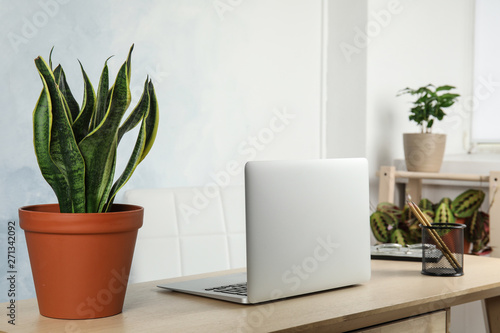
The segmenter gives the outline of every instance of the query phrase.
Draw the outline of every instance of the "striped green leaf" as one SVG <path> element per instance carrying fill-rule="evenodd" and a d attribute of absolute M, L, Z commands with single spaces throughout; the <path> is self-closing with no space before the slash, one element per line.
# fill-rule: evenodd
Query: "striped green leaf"
<path fill-rule="evenodd" d="M 107 212 L 110 207 L 107 206 L 112 189 L 113 181 L 115 173 L 117 153 L 117 143 L 116 138 L 112 143 L 112 148 L 111 153 L 112 155 L 107 162 L 110 164 L 105 167 L 110 170 L 110 177 L 109 177 L 100 200 L 98 208 L 98 212 Z"/>
<path fill-rule="evenodd" d="M 119 143 L 125 133 L 133 129 L 142 119 L 147 109 L 149 109 L 150 100 L 148 86 L 148 81 L 147 79 L 144 85 L 144 89 L 141 97 L 137 105 L 127 118 L 123 124 L 119 127 L 117 142 Z"/>
<path fill-rule="evenodd" d="M 53 72 L 55 79 L 56 83 L 58 86 L 69 108 L 68 116 L 72 124 L 80 112 L 80 108 L 78 103 L 74 97 L 72 93 L 66 80 L 65 72 L 59 64 Z"/>
<path fill-rule="evenodd" d="M 109 86 L 109 72 L 107 62 L 111 57 L 105 61 L 104 66 L 100 78 L 97 94 L 96 108 L 93 114 L 91 125 L 90 129 L 92 130 L 96 128 L 100 123 L 103 119 L 106 113 L 109 103 L 108 92 L 110 97 Z"/>
<path fill-rule="evenodd" d="M 72 211 L 72 205 L 69 186 L 67 181 L 50 157 L 50 140 L 52 120 L 51 105 L 48 95 L 48 89 L 44 79 L 42 78 L 44 87 L 38 100 L 35 108 L 33 112 L 34 136 L 34 146 L 37 159 L 42 175 L 53 189 L 58 199 L 61 211 Z"/>
<path fill-rule="evenodd" d="M 140 162 L 140 158 L 144 150 L 146 133 L 146 117 L 143 118 L 135 145 L 130 158 L 124 170 L 113 186 L 111 190 L 109 198 L 106 204 L 106 211 L 110 208 L 113 202 L 117 192 L 123 187 L 130 178 L 133 173 Z M 148 112 L 149 107 L 144 111 Z"/>
<path fill-rule="evenodd" d="M 89 132 L 90 122 L 95 109 L 96 102 L 96 98 L 94 90 L 90 81 L 83 67 L 80 63 L 82 73 L 84 80 L 84 96 L 81 110 L 78 116 L 75 120 L 72 127 L 77 142 L 80 142 Z"/>
<path fill-rule="evenodd" d="M 47 96 L 50 98 L 50 111 L 52 114 L 52 122 L 51 126 L 50 137 L 39 137 L 38 140 L 46 140 L 49 138 L 49 156 L 42 156 L 43 159 L 50 158 L 66 180 L 68 184 L 72 207 L 67 207 L 61 206 L 61 212 L 85 212 L 85 164 L 73 134 L 69 118 L 67 112 L 67 105 L 61 92 L 58 88 L 53 74 L 46 62 L 39 56 L 35 61 L 36 66 L 43 81 Z M 47 141 L 35 141 L 35 145 L 46 146 Z M 34 127 L 41 125 L 35 121 Z"/>
<path fill-rule="evenodd" d="M 97 212 L 99 208 L 102 198 L 112 180 L 114 167 L 110 161 L 114 160 L 116 153 L 116 145 L 111 144 L 116 138 L 120 122 L 130 103 L 131 98 L 127 75 L 127 62 L 125 62 L 120 69 L 112 89 L 110 105 L 102 122 L 78 144 L 84 158 L 86 167 L 85 172 L 86 180 L 87 212 Z"/>
<path fill-rule="evenodd" d="M 150 109 L 146 121 L 146 137 L 145 148 L 142 154 L 140 162 L 144 159 L 150 151 L 155 140 L 159 123 L 159 111 L 158 104 L 153 84 L 150 79 L 148 85 L 150 101 Z"/>

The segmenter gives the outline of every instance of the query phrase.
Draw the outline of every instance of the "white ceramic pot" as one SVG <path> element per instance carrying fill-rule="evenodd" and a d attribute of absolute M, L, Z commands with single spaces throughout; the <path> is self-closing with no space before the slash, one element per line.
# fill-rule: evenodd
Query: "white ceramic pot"
<path fill-rule="evenodd" d="M 441 167 L 444 155 L 446 140 L 446 134 L 420 133 L 404 133 L 403 138 L 405 158 L 407 169 L 408 171 L 427 172 L 439 172 Z"/>

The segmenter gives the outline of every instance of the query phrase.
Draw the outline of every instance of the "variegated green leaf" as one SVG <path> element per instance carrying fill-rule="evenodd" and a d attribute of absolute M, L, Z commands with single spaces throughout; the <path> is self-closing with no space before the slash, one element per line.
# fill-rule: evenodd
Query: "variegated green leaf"
<path fill-rule="evenodd" d="M 153 85 L 152 82 L 147 80 L 145 83 L 144 91 L 140 101 L 134 111 L 121 129 L 119 130 L 123 130 L 134 127 L 135 119 L 142 117 L 142 121 L 134 149 L 126 167 L 122 174 L 115 183 L 112 188 L 109 200 L 106 207 L 106 211 L 110 208 L 117 193 L 126 183 L 128 181 L 138 165 L 144 158 L 150 150 L 155 138 L 158 125 L 158 107 Z"/>
<path fill-rule="evenodd" d="M 80 111 L 80 108 L 78 103 L 74 97 L 72 93 L 66 80 L 65 72 L 59 64 L 54 71 L 54 75 L 56 83 L 58 86 L 69 108 L 68 116 L 71 123 L 76 119 Z"/>
<path fill-rule="evenodd" d="M 123 124 L 119 129 L 117 141 L 120 142 L 124 134 L 129 131 L 133 129 L 142 119 L 144 117 L 145 111 L 149 109 L 150 99 L 148 87 L 148 81 L 147 79 L 144 85 L 144 89 L 141 97 L 138 103 L 134 109 L 127 118 Z"/>
<path fill-rule="evenodd" d="M 70 122 L 67 113 L 65 100 L 56 83 L 52 72 L 46 62 L 41 57 L 35 58 L 35 63 L 51 101 L 52 123 L 50 137 L 50 158 L 66 180 L 69 187 L 69 191 L 72 202 L 71 210 L 67 207 L 61 207 L 62 212 L 85 212 L 85 164 L 73 135 Z M 46 143 L 35 142 L 35 145 L 41 145 Z M 35 128 L 40 124 L 34 123 Z"/>
<path fill-rule="evenodd" d="M 146 121 L 146 138 L 145 147 L 141 157 L 141 162 L 145 158 L 151 149 L 156 137 L 159 123 L 159 109 L 157 100 L 153 84 L 150 79 L 148 86 L 150 99 L 150 109 Z"/>
<path fill-rule="evenodd" d="M 90 122 L 95 109 L 96 99 L 95 93 L 91 83 L 81 63 L 80 65 L 84 81 L 84 95 L 83 99 L 82 108 L 80 112 L 74 122 L 72 127 L 77 142 L 80 142 L 89 132 Z"/>
<path fill-rule="evenodd" d="M 110 208 L 113 202 L 117 192 L 123 187 L 130 178 L 132 174 L 140 162 L 140 158 L 143 152 L 145 144 L 146 124 L 146 119 L 144 116 L 143 118 L 134 149 L 128 162 L 126 167 L 118 179 L 113 186 L 110 193 L 109 199 L 106 205 L 106 212 Z M 148 110 L 145 111 L 148 112 Z"/>
<path fill-rule="evenodd" d="M 130 85 L 131 75 L 131 60 L 132 52 L 134 48 L 134 44 L 130 47 L 126 63 L 127 63 L 127 74 L 128 82 Z"/>
<path fill-rule="evenodd" d="M 49 67 L 52 72 L 52 54 L 54 49 L 54 45 L 51 49 L 50 53 L 49 54 Z M 57 79 L 56 77 L 56 81 L 57 83 Z"/>
<path fill-rule="evenodd" d="M 111 57 L 105 61 L 104 67 L 102 71 L 99 83 L 97 94 L 96 108 L 92 118 L 91 128 L 90 129 L 91 131 L 97 127 L 105 116 L 109 103 L 108 93 L 109 91 L 109 72 L 107 62 Z"/>
<path fill-rule="evenodd" d="M 48 89 L 44 79 L 42 78 L 44 87 L 33 112 L 34 136 L 34 146 L 37 159 L 42 175 L 53 189 L 58 199 L 61 211 L 72 211 L 72 205 L 68 182 L 50 157 L 50 141 L 52 120 L 51 103 L 48 97 Z"/>
<path fill-rule="evenodd" d="M 78 144 L 85 160 L 86 172 L 87 212 L 97 212 L 103 196 L 113 173 L 109 161 L 113 159 L 117 149 L 111 143 L 116 139 L 118 128 L 122 118 L 130 103 L 131 98 L 127 75 L 127 62 L 125 62 L 120 69 L 112 89 L 110 105 L 102 122 Z"/>
<path fill-rule="evenodd" d="M 98 206 L 98 212 L 107 212 L 109 207 L 107 205 L 109 201 L 110 195 L 112 189 L 115 172 L 117 155 L 117 140 L 115 139 L 112 143 L 112 148 L 111 153 L 112 155 L 107 162 L 109 163 L 105 168 L 110 170 L 110 176 L 107 180 L 106 186 Z"/>

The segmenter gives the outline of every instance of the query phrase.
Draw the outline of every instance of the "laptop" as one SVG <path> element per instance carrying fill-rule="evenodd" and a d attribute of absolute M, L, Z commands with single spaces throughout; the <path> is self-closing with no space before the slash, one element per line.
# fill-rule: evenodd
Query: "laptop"
<path fill-rule="evenodd" d="M 292 161 L 250 161 L 245 164 L 246 255 L 247 259 L 246 272 L 159 285 L 160 288 L 244 304 L 253 304 L 364 283 L 370 279 L 371 271 L 370 252 L 368 164 L 365 158 L 347 158 L 341 159 L 298 160 Z"/>

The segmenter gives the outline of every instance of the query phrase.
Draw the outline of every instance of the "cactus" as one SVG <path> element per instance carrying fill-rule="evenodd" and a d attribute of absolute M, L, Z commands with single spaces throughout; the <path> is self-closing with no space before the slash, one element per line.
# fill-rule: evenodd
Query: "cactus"
<path fill-rule="evenodd" d="M 451 204 L 451 208 L 456 217 L 461 218 L 466 218 L 470 217 L 479 209 L 483 202 L 485 197 L 485 193 L 480 190 L 472 190 L 472 189 L 464 192 L 455 198 Z"/>

